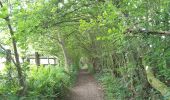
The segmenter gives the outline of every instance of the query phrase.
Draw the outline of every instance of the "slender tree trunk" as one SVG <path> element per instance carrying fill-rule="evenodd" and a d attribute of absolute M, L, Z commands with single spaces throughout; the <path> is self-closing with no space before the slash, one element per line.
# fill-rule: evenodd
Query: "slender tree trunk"
<path fill-rule="evenodd" d="M 65 70 L 68 71 L 69 71 L 69 67 L 71 63 L 71 60 L 70 60 L 68 52 L 65 46 L 65 41 L 61 38 L 59 34 L 58 33 L 58 37 L 59 43 L 63 52 L 63 54 L 65 62 Z"/>
<path fill-rule="evenodd" d="M 23 89 L 20 91 L 19 95 L 22 95 L 26 93 L 24 93 L 26 86 L 25 85 L 24 74 L 23 76 L 21 65 L 19 60 L 19 56 L 17 48 L 16 41 L 14 35 L 14 33 L 12 29 L 12 26 L 11 26 L 9 17 L 8 17 L 5 19 L 8 24 L 8 27 L 10 31 L 10 34 L 12 38 L 12 42 L 14 53 L 16 64 L 18 75 L 19 82 L 20 86 L 22 86 Z"/>
<path fill-rule="evenodd" d="M 6 52 L 6 65 L 10 65 L 11 63 L 11 50 L 8 49 Z"/>
<path fill-rule="evenodd" d="M 120 73 L 117 71 L 118 67 L 117 62 L 116 64 L 117 59 L 116 61 L 116 56 L 114 52 L 112 55 L 112 61 L 113 65 L 114 69 L 113 67 L 113 72 L 115 76 L 116 77 L 120 77 Z"/>
<path fill-rule="evenodd" d="M 61 46 L 63 53 L 65 61 L 65 67 L 67 71 L 68 69 L 68 68 L 70 65 L 70 61 L 67 50 L 66 49 L 64 43 L 61 43 Z"/>
<path fill-rule="evenodd" d="M 97 67 L 97 58 L 93 57 L 92 59 L 92 63 L 94 71 L 96 72 L 98 70 Z"/>
<path fill-rule="evenodd" d="M 11 72 L 12 74 L 11 61 L 11 50 L 7 49 L 6 54 L 6 64 L 5 65 L 7 69 L 8 73 L 9 80 L 10 80 L 12 84 L 12 77 Z"/>
<path fill-rule="evenodd" d="M 21 65 L 19 60 L 19 56 L 17 48 L 16 41 L 14 35 L 14 31 L 13 31 L 9 17 L 8 15 L 7 17 L 3 19 L 7 22 L 9 31 L 10 31 L 10 35 L 12 40 L 12 44 L 14 52 L 15 59 L 16 67 L 18 74 L 19 83 L 22 88 L 19 92 L 19 95 L 23 95 L 25 93 L 26 87 L 25 89 L 26 85 L 25 87 L 25 82 L 22 71 Z M 0 6 L 3 7 L 3 5 L 1 1 L 0 2 Z"/>

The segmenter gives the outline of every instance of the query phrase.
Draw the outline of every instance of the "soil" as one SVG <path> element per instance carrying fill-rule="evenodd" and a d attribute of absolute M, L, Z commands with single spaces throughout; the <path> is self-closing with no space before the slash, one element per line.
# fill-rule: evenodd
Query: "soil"
<path fill-rule="evenodd" d="M 103 94 L 101 86 L 97 83 L 92 74 L 90 74 L 85 70 L 81 70 L 78 76 L 78 77 L 75 87 L 74 86 L 71 90 L 70 88 L 70 93 L 67 98 L 66 100 L 104 100 L 103 98 Z"/>

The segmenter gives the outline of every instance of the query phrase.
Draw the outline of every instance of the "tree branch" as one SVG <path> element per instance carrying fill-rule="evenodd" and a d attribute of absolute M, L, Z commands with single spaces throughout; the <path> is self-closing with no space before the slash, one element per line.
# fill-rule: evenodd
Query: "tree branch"
<path fill-rule="evenodd" d="M 6 50 L 2 45 L 0 42 L 0 48 L 4 51 L 6 52 Z"/>
<path fill-rule="evenodd" d="M 0 47 L 6 54 L 8 50 L 5 49 L 2 45 L 1 43 L 0 46 Z M 14 65 L 16 66 L 17 65 L 13 57 L 11 55 L 11 59 Z"/>
<path fill-rule="evenodd" d="M 125 33 L 124 31 L 125 34 L 130 33 L 144 33 L 156 35 L 170 35 L 170 31 L 154 30 L 147 30 L 140 28 L 138 29 L 127 29 Z"/>
<path fill-rule="evenodd" d="M 3 5 L 1 1 L 0 2 L 1 9 L 3 6 Z"/>

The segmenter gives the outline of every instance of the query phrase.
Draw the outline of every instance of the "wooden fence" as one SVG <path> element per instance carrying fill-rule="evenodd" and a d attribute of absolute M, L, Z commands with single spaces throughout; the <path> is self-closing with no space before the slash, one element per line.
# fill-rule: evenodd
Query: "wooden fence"
<path fill-rule="evenodd" d="M 46 56 L 42 56 L 37 52 L 36 51 L 34 55 L 29 55 L 26 57 L 21 58 L 20 61 L 22 59 L 21 63 L 26 62 L 30 63 L 31 64 L 36 64 L 37 66 L 44 65 L 55 65 L 60 64 L 58 62 L 58 58 L 56 57 L 51 57 L 47 56 L 46 58 Z M 6 61 L 7 65 L 9 62 L 10 64 L 12 60 L 13 61 L 11 53 L 11 50 L 7 50 L 6 53 Z M 46 62 L 47 63 L 42 63 L 44 62 L 40 60 L 45 60 Z"/>

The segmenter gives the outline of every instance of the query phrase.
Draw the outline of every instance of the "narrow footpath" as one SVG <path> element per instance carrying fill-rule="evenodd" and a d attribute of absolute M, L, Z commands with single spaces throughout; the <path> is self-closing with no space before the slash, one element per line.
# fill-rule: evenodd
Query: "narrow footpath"
<path fill-rule="evenodd" d="M 73 87 L 70 91 L 70 95 L 68 96 L 68 100 L 104 100 L 103 97 L 103 93 L 101 88 L 97 83 L 93 76 L 86 71 L 84 70 L 80 71 L 80 72 L 78 76 L 78 79 L 76 84 L 75 87 Z"/>

